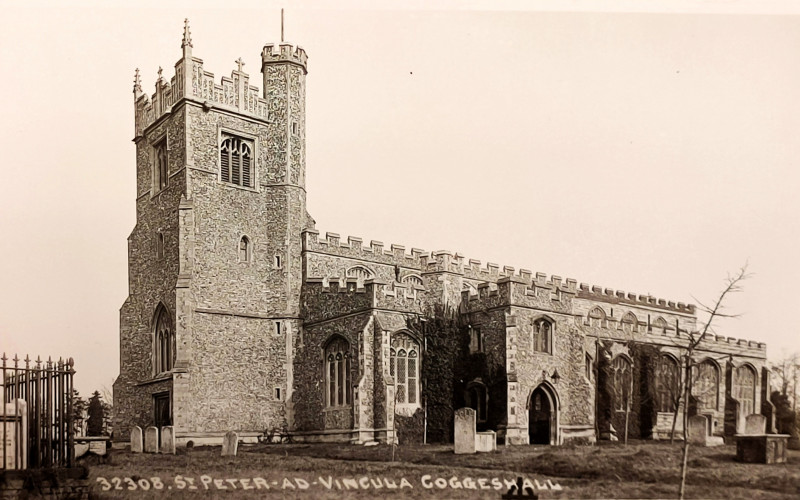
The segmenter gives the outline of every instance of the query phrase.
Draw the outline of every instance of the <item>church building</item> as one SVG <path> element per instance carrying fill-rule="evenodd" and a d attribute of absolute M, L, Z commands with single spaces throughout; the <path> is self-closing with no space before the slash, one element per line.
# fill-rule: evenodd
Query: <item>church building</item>
<path fill-rule="evenodd" d="M 154 94 L 144 93 L 137 70 L 134 87 L 136 170 L 136 223 L 128 239 L 129 294 L 120 311 L 120 374 L 114 385 L 114 425 L 117 440 L 126 441 L 133 427 L 173 425 L 178 445 L 220 443 L 225 432 L 234 430 L 247 442 L 277 433 L 298 442 L 428 442 L 452 440 L 453 411 L 467 405 L 475 409 L 479 430 L 496 430 L 499 442 L 512 445 L 582 443 L 605 439 L 668 437 L 675 412 L 707 415 L 711 434 L 732 436 L 750 413 L 771 414 L 765 344 L 719 336 L 707 337 L 695 351 L 694 396 L 688 405 L 675 403 L 688 336 L 698 328 L 695 306 L 474 260 L 449 251 L 431 252 L 331 233 L 320 234 L 306 208 L 306 85 L 308 58 L 304 49 L 283 43 L 265 46 L 261 53 L 261 89 L 252 83 L 242 64 L 217 82 L 194 54 L 188 22 L 183 30 L 182 55 L 168 76 L 159 72 Z"/>

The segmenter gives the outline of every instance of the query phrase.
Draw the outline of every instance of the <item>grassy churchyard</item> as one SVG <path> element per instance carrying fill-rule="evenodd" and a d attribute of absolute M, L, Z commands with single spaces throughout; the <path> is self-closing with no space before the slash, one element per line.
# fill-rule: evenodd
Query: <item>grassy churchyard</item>
<path fill-rule="evenodd" d="M 454 455 L 452 445 L 417 445 L 397 446 L 393 462 L 391 446 L 382 445 L 370 447 L 330 444 L 240 445 L 237 457 L 221 457 L 221 447 L 179 448 L 177 455 L 133 454 L 126 450 L 114 450 L 105 458 L 91 456 L 81 462 L 89 468 L 92 498 L 304 498 L 317 500 L 347 497 L 372 498 L 499 498 L 518 477 L 524 477 L 541 498 L 677 498 L 680 473 L 681 444 L 640 442 L 625 446 L 615 443 L 588 447 L 500 447 L 497 452 L 473 455 Z M 744 464 L 734 461 L 735 445 L 710 448 L 690 447 L 687 498 L 800 498 L 800 451 L 788 451 L 788 463 L 776 465 Z"/>

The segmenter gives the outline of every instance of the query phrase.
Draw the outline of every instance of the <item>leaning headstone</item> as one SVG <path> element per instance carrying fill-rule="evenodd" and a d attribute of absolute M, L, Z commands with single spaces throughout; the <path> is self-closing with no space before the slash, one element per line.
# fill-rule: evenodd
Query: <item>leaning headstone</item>
<path fill-rule="evenodd" d="M 455 454 L 472 454 L 476 453 L 476 425 L 475 410 L 471 408 L 462 408 L 455 411 L 454 426 L 454 450 Z"/>
<path fill-rule="evenodd" d="M 172 426 L 166 426 L 161 428 L 161 438 L 160 453 L 165 454 L 175 454 L 176 452 L 174 429 Z"/>
<path fill-rule="evenodd" d="M 144 439 L 144 453 L 158 453 L 158 441 L 159 431 L 157 427 L 152 426 L 145 428 Z"/>
<path fill-rule="evenodd" d="M 690 444 L 702 446 L 706 446 L 708 435 L 708 420 L 706 416 L 702 415 L 695 415 L 688 418 L 688 438 Z"/>
<path fill-rule="evenodd" d="M 131 452 L 137 453 L 141 453 L 143 450 L 143 433 L 141 427 L 135 426 L 131 431 L 130 444 L 131 448 Z"/>
<path fill-rule="evenodd" d="M 221 456 L 236 456 L 238 449 L 238 437 L 237 433 L 233 431 L 230 431 L 225 434 L 223 441 L 222 450 Z"/>
<path fill-rule="evenodd" d="M 745 422 L 745 430 L 744 434 L 749 435 L 758 435 L 766 433 L 766 426 L 767 420 L 765 416 L 760 414 L 751 414 L 746 417 Z"/>

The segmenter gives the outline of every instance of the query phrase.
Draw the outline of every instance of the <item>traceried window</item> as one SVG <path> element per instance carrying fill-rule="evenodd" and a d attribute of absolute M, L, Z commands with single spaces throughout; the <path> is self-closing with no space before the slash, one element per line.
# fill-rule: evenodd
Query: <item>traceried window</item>
<path fill-rule="evenodd" d="M 660 412 L 667 412 L 671 413 L 675 411 L 675 403 L 680 390 L 680 373 L 678 363 L 673 357 L 666 355 L 660 356 L 656 365 L 656 378 L 657 410 Z"/>
<path fill-rule="evenodd" d="M 224 135 L 220 148 L 220 181 L 244 187 L 253 187 L 252 177 L 253 171 L 252 165 L 253 161 L 253 149 L 252 142 L 238 137 Z"/>
<path fill-rule="evenodd" d="M 174 350 L 175 338 L 171 328 L 171 320 L 169 314 L 163 305 L 159 305 L 156 313 L 154 327 L 154 375 L 168 372 L 173 368 L 174 358 Z"/>
<path fill-rule="evenodd" d="M 154 163 L 153 167 L 153 186 L 154 192 L 162 191 L 161 190 L 168 186 L 168 166 L 167 143 L 166 136 L 154 145 L 153 154 Z"/>
<path fill-rule="evenodd" d="M 653 333 L 660 334 L 665 334 L 666 332 L 667 324 L 666 320 L 662 317 L 658 317 L 652 324 L 652 329 Z"/>
<path fill-rule="evenodd" d="M 350 356 L 350 347 L 348 342 L 341 337 L 337 336 L 330 340 L 325 349 L 326 387 L 326 402 L 328 407 L 337 407 L 351 405 Z"/>
<path fill-rule="evenodd" d="M 543 317 L 534 321 L 532 325 L 533 330 L 532 334 L 533 352 L 552 353 L 552 336 L 553 326 L 551 322 Z"/>
<path fill-rule="evenodd" d="M 419 344 L 411 337 L 404 333 L 393 334 L 390 353 L 390 374 L 395 380 L 395 399 L 397 405 L 419 405 L 420 401 L 419 394 L 419 373 L 420 365 Z"/>
<path fill-rule="evenodd" d="M 697 402 L 697 407 L 698 411 L 707 409 L 716 410 L 718 406 L 719 371 L 717 367 L 713 362 L 707 360 L 692 369 L 693 378 L 692 393 Z"/>
<path fill-rule="evenodd" d="M 622 328 L 625 332 L 629 333 L 633 332 L 634 333 L 638 332 L 638 319 L 632 313 L 628 313 L 622 318 L 621 322 Z"/>
<path fill-rule="evenodd" d="M 250 262 L 251 258 L 252 249 L 252 245 L 249 238 L 246 236 L 242 236 L 239 242 L 239 246 L 238 250 L 240 262 Z"/>
<path fill-rule="evenodd" d="M 735 369 L 733 385 L 732 397 L 737 400 L 740 404 L 739 410 L 742 415 L 749 415 L 754 413 L 754 406 L 756 386 L 756 375 L 753 369 L 746 364 Z"/>
<path fill-rule="evenodd" d="M 594 307 L 588 314 L 589 325 L 597 327 L 604 327 L 606 320 L 606 315 L 604 311 L 598 307 Z"/>
<path fill-rule="evenodd" d="M 625 411 L 630 400 L 631 394 L 632 372 L 632 365 L 629 359 L 623 355 L 619 355 L 612 361 L 613 379 L 613 385 L 615 405 L 615 411 Z"/>
<path fill-rule="evenodd" d="M 368 268 L 364 266 L 355 266 L 345 270 L 346 277 L 353 278 L 353 277 L 357 279 L 357 286 L 363 286 L 365 280 L 372 279 L 375 275 L 373 271 Z"/>

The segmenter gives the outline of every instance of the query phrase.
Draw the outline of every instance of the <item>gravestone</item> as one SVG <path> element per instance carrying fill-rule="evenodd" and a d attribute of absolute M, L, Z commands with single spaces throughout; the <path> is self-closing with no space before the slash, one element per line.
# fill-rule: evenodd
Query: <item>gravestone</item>
<path fill-rule="evenodd" d="M 708 418 L 704 415 L 695 415 L 688 418 L 688 439 L 690 444 L 702 446 L 706 446 L 708 435 Z"/>
<path fill-rule="evenodd" d="M 749 435 L 758 435 L 766 433 L 766 426 L 767 420 L 764 415 L 756 414 L 751 414 L 746 417 L 745 422 L 745 429 L 744 434 Z"/>
<path fill-rule="evenodd" d="M 222 450 L 221 456 L 236 456 L 238 449 L 238 437 L 237 433 L 233 431 L 230 431 L 225 434 L 223 441 Z"/>
<path fill-rule="evenodd" d="M 176 450 L 174 430 L 174 426 L 166 426 L 161 428 L 161 441 L 160 452 L 163 454 L 175 454 Z"/>
<path fill-rule="evenodd" d="M 131 452 L 137 453 L 141 453 L 143 450 L 143 435 L 141 427 L 135 425 L 131 431 L 130 442 Z"/>
<path fill-rule="evenodd" d="M 471 408 L 462 408 L 455 411 L 454 426 L 454 450 L 455 454 L 472 454 L 476 453 L 476 425 L 475 410 Z"/>
<path fill-rule="evenodd" d="M 107 455 L 107 442 L 104 440 L 95 440 L 89 442 L 88 445 L 89 447 L 88 452 L 98 455 L 103 456 Z"/>
<path fill-rule="evenodd" d="M 490 430 L 489 431 L 479 432 L 476 433 L 476 439 L 475 446 L 477 452 L 489 452 L 496 451 L 496 433 Z"/>
<path fill-rule="evenodd" d="M 5 417 L 0 411 L 0 418 L 3 418 L 2 425 L 0 432 L 4 434 L 4 443 L 3 443 L 5 458 L 4 469 L 23 469 L 27 468 L 27 438 L 28 434 L 27 421 L 27 402 L 21 399 L 17 399 L 13 401 L 5 404 Z"/>
<path fill-rule="evenodd" d="M 144 453 L 158 453 L 158 442 L 159 432 L 158 427 L 150 426 L 145 429 L 144 438 Z"/>

